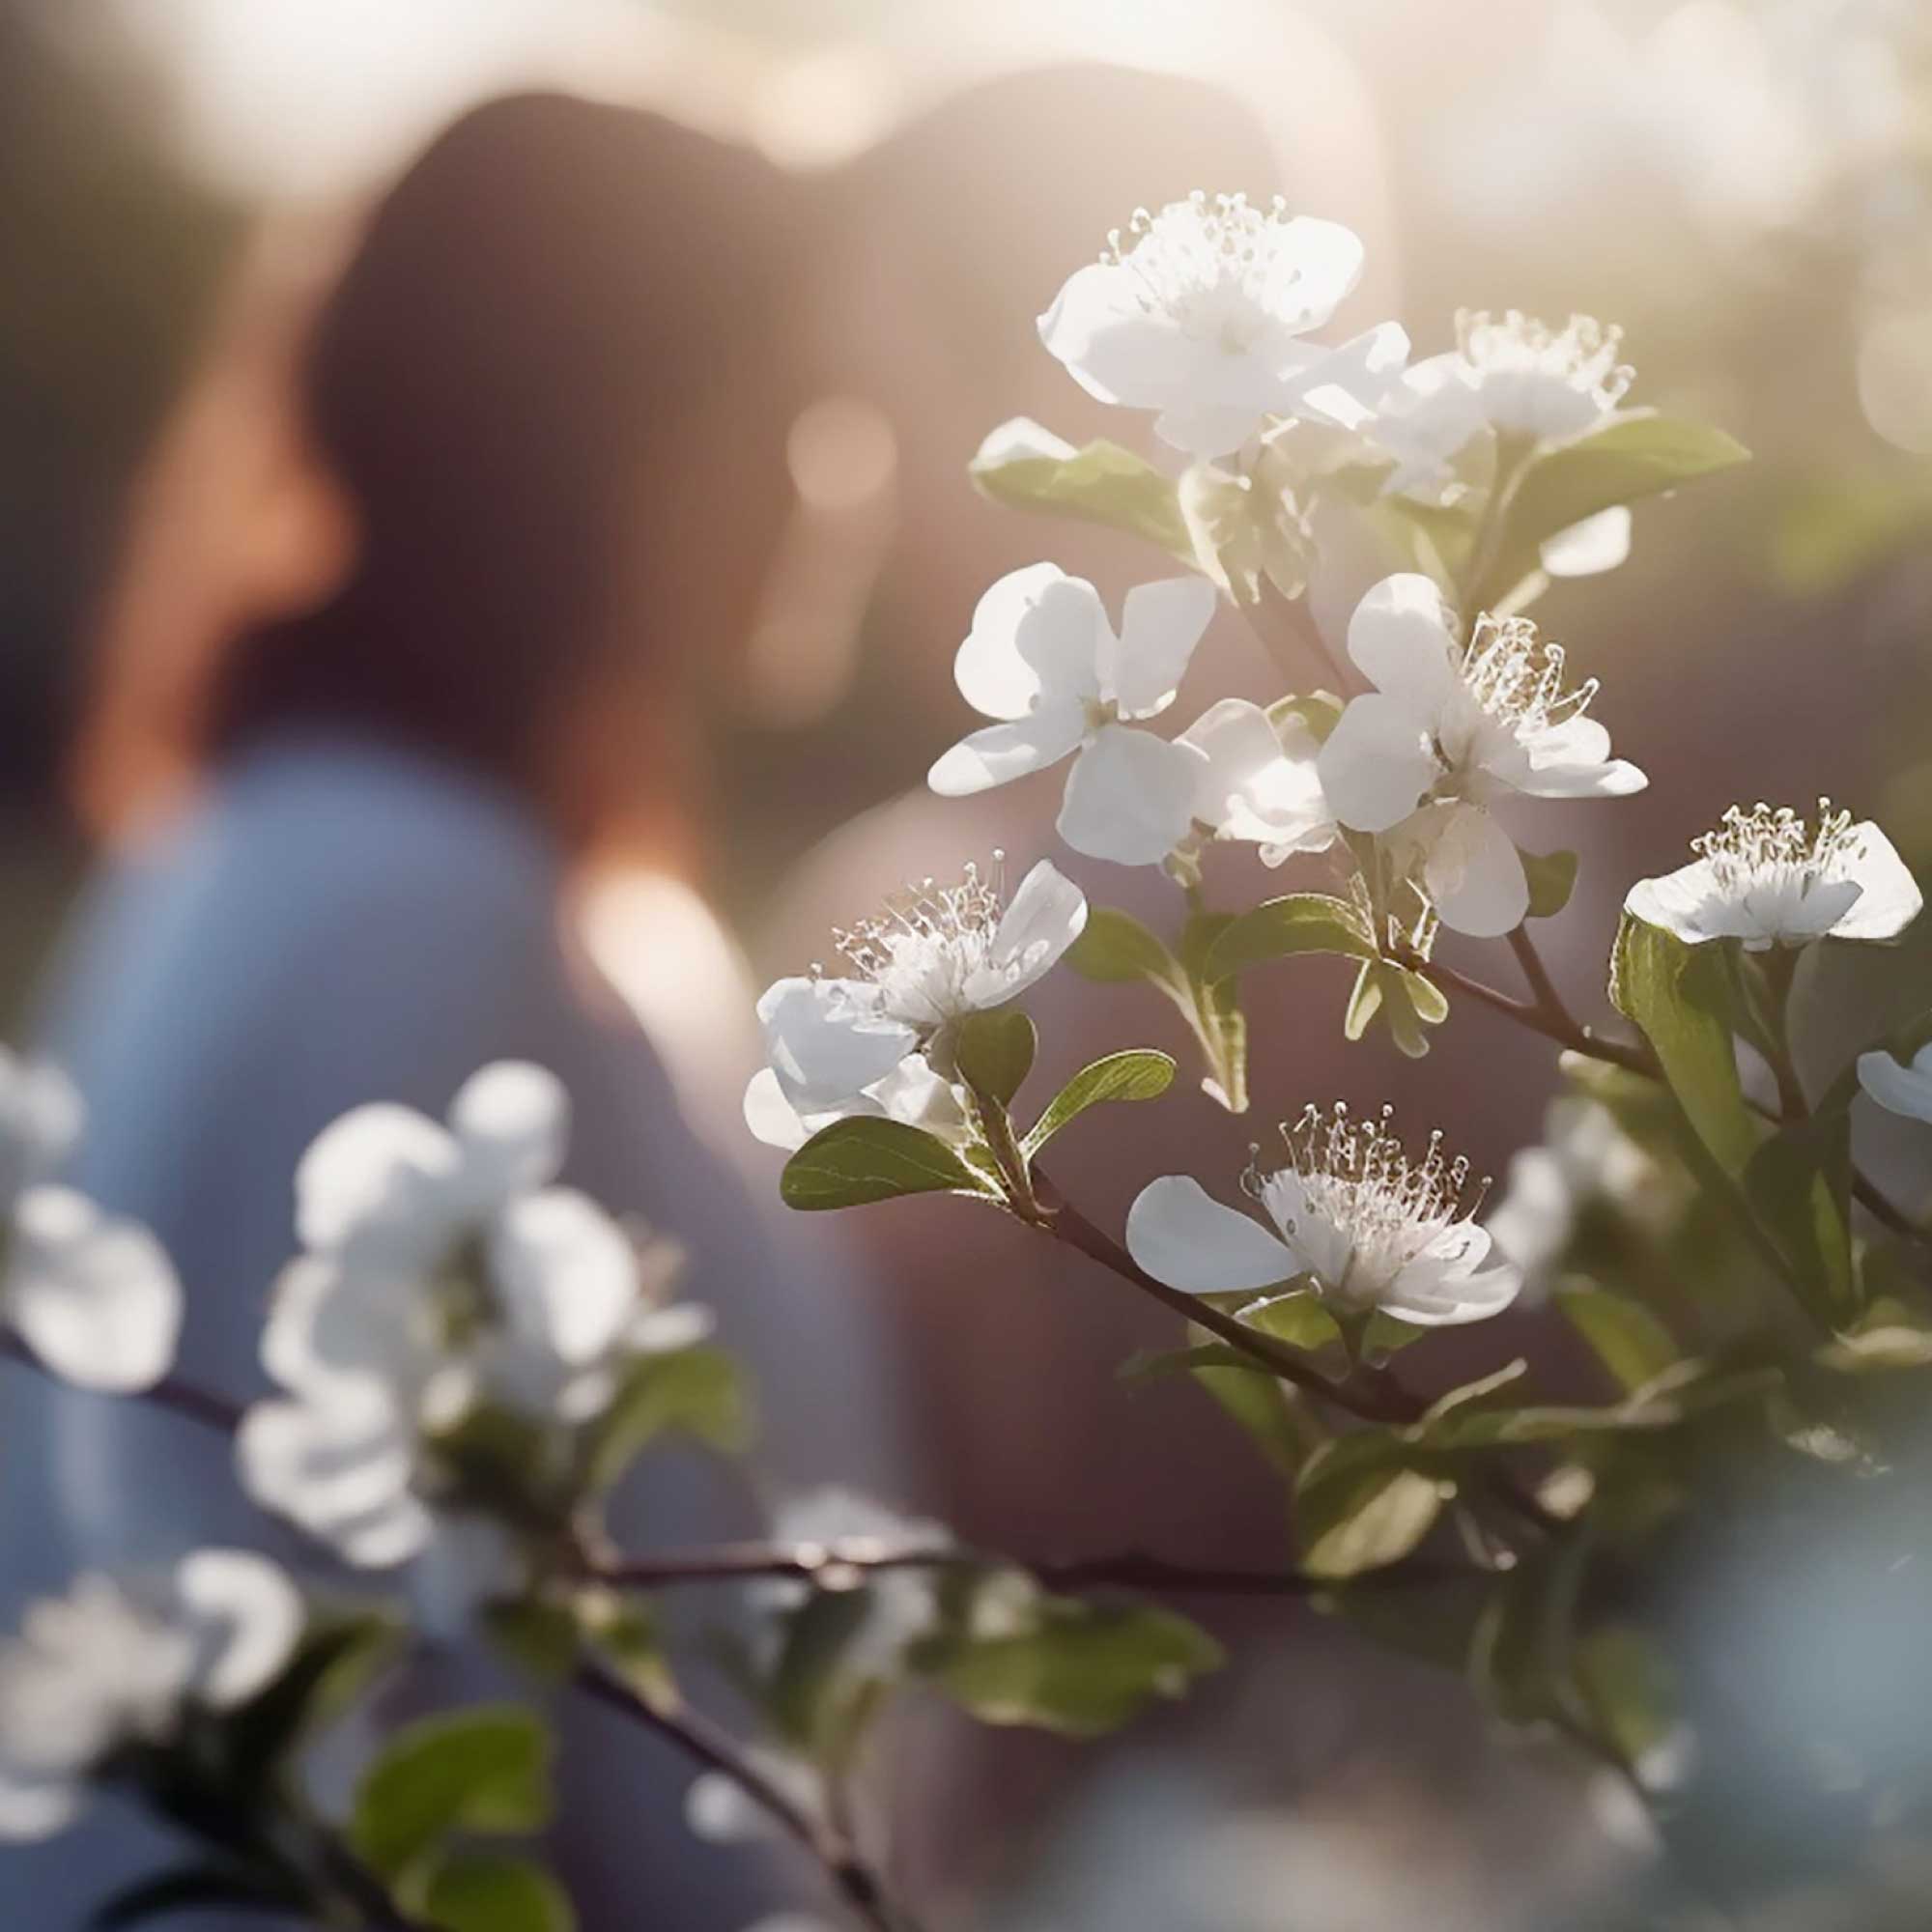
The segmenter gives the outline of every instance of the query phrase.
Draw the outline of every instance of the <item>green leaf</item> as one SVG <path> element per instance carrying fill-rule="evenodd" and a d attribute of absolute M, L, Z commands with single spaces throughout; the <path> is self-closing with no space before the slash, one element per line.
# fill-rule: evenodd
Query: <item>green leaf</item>
<path fill-rule="evenodd" d="M 1037 1047 L 1037 1030 L 1025 1011 L 1009 1007 L 972 1013 L 956 1028 L 955 1060 L 960 1074 L 974 1090 L 986 1094 L 1004 1105 L 1010 1101 L 1031 1069 Z"/>
<path fill-rule="evenodd" d="M 665 1714 L 675 1710 L 679 1700 L 678 1690 L 650 1604 L 638 1596 L 599 1588 L 579 1591 L 575 1604 L 582 1633 L 604 1662 L 653 1710 Z"/>
<path fill-rule="evenodd" d="M 225 1918 L 255 1915 L 284 1919 L 294 1915 L 305 1916 L 310 1901 L 293 1888 L 279 1889 L 255 1877 L 218 1864 L 181 1866 L 126 1887 L 94 1911 L 87 1921 L 88 1932 L 119 1932 L 154 1920 L 177 1920 L 182 1913 L 213 1911 Z"/>
<path fill-rule="evenodd" d="M 1605 509 L 1640 500 L 1747 461 L 1749 452 L 1721 430 L 1666 417 L 1647 409 L 1617 412 L 1580 436 L 1533 456 L 1513 491 L 1495 561 L 1472 600 L 1475 609 L 1492 609 L 1520 580 L 1536 569 L 1541 546 L 1547 539 Z"/>
<path fill-rule="evenodd" d="M 242 1777 L 251 1781 L 267 1776 L 308 1738 L 340 1716 L 398 1652 L 403 1633 L 392 1619 L 376 1613 L 313 1616 L 296 1652 L 273 1680 L 225 1720 L 228 1752 Z"/>
<path fill-rule="evenodd" d="M 1616 1007 L 1641 1030 L 1655 1052 L 1673 1094 L 1697 1139 L 1719 1170 L 1734 1181 L 1740 1180 L 1761 1138 L 1742 1094 L 1729 1014 L 1729 994 L 1718 945 L 1690 947 L 1671 934 L 1625 914 L 1614 946 L 1610 996 Z"/>
<path fill-rule="evenodd" d="M 819 1131 L 788 1160 L 781 1178 L 781 1198 L 792 1208 L 813 1211 L 868 1204 L 924 1192 L 947 1191 L 991 1196 L 992 1185 L 972 1171 L 944 1140 L 908 1124 L 875 1117 L 843 1118 Z"/>
<path fill-rule="evenodd" d="M 1064 956 L 1064 962 L 1088 980 L 1105 983 L 1149 980 L 1171 986 L 1183 984 L 1185 975 L 1163 942 L 1139 921 L 1117 908 L 1093 906 L 1080 936 Z"/>
<path fill-rule="evenodd" d="M 1675 1365 L 1681 1353 L 1667 1329 L 1647 1308 L 1626 1296 L 1592 1288 L 1558 1287 L 1553 1294 L 1556 1306 L 1588 1344 L 1608 1374 L 1625 1391 L 1636 1391 Z"/>
<path fill-rule="evenodd" d="M 1276 700 L 1265 707 L 1268 719 L 1278 731 L 1292 720 L 1305 727 L 1318 745 L 1324 743 L 1342 715 L 1344 701 L 1324 691 L 1318 691 L 1304 696 L 1290 696 Z"/>
<path fill-rule="evenodd" d="M 581 1626 L 573 1609 L 561 1604 L 527 1599 L 494 1603 L 485 1606 L 481 1616 L 482 1628 L 495 1649 L 518 1669 L 543 1685 L 562 1682 L 578 1661 Z"/>
<path fill-rule="evenodd" d="M 1128 1387 L 1140 1387 L 1175 1375 L 1203 1370 L 1230 1370 L 1273 1380 L 1273 1372 L 1260 1360 L 1225 1343 L 1206 1343 L 1163 1350 L 1138 1350 L 1128 1357 L 1117 1372 L 1118 1378 Z"/>
<path fill-rule="evenodd" d="M 1826 1325 L 1845 1325 L 1859 1313 L 1861 1297 L 1854 1265 L 1850 1223 L 1852 1170 L 1849 1111 L 1841 1108 L 1787 1125 L 1765 1141 L 1752 1155 L 1744 1177 L 1745 1193 L 1787 1262 L 1794 1281 Z"/>
<path fill-rule="evenodd" d="M 421 1912 L 429 1923 L 447 1932 L 574 1932 L 577 1920 L 568 1896 L 553 1876 L 531 1861 L 501 1854 L 461 1852 L 441 1859 L 421 1889 Z"/>
<path fill-rule="evenodd" d="M 1449 1013 L 1448 999 L 1431 980 L 1390 961 L 1369 957 L 1362 962 L 1344 1018 L 1344 1037 L 1352 1041 L 1362 1038 L 1378 1014 L 1384 1021 L 1394 1044 L 1406 1058 L 1419 1059 L 1429 1052 L 1428 1028 L 1440 1025 Z"/>
<path fill-rule="evenodd" d="M 1193 1377 L 1217 1405 L 1246 1433 L 1265 1461 L 1281 1475 L 1293 1479 L 1314 1447 L 1323 1438 L 1321 1423 L 1309 1413 L 1302 1394 L 1265 1373 L 1259 1375 L 1249 1372 L 1260 1365 L 1241 1356 L 1234 1369 L 1222 1364 L 1196 1365 Z"/>
<path fill-rule="evenodd" d="M 1105 1102 L 1134 1102 L 1153 1099 L 1167 1092 L 1177 1065 L 1171 1056 L 1150 1049 L 1128 1049 L 1093 1062 L 1074 1075 L 1054 1097 L 1022 1140 L 1022 1151 L 1029 1159 L 1070 1121 L 1092 1106 Z"/>
<path fill-rule="evenodd" d="M 1573 1665 L 1577 1684 L 1601 1730 L 1609 1738 L 1623 1763 L 1634 1763 L 1670 1737 L 1678 1724 L 1678 1686 L 1667 1659 L 1634 1626 L 1603 1626 L 1577 1640 Z"/>
<path fill-rule="evenodd" d="M 1101 1735 L 1129 1720 L 1155 1699 L 1183 1696 L 1194 1679 L 1221 1665 L 1221 1647 L 1195 1624 L 1172 1612 L 1152 1606 L 1093 1604 L 1069 1599 L 1042 1598 L 1033 1609 L 1029 1629 L 990 1637 L 947 1633 L 915 1645 L 910 1661 L 936 1688 L 981 1721 L 998 1725 L 1030 1725 L 1075 1737 Z"/>
<path fill-rule="evenodd" d="M 1561 850 L 1546 855 L 1536 854 L 1518 848 L 1529 884 L 1529 903 L 1526 917 L 1549 918 L 1561 914 L 1573 895 L 1578 868 L 1578 857 L 1575 851 Z"/>
<path fill-rule="evenodd" d="M 1297 1292 L 1277 1296 L 1243 1310 L 1241 1320 L 1246 1324 L 1293 1347 L 1313 1351 L 1342 1343 L 1343 1333 L 1334 1317 L 1317 1294 L 1309 1292 Z"/>
<path fill-rule="evenodd" d="M 1297 1496 L 1296 1524 L 1302 1543 L 1304 1566 L 1311 1574 L 1340 1579 L 1387 1566 L 1408 1554 L 1433 1526 L 1444 1500 L 1437 1480 L 1401 1465 L 1362 1471 L 1348 1482 L 1323 1483 Z"/>
<path fill-rule="evenodd" d="M 1208 950 L 1203 964 L 1203 978 L 1211 982 L 1223 980 L 1250 967 L 1297 954 L 1321 952 L 1371 959 L 1377 954 L 1374 937 L 1358 910 L 1345 899 L 1305 892 L 1266 901 L 1235 918 L 1223 928 Z"/>
<path fill-rule="evenodd" d="M 533 1714 L 514 1706 L 486 1706 L 419 1720 L 395 1732 L 359 1782 L 347 1833 L 354 1851 L 378 1874 L 392 1881 L 446 1834 L 455 1832 L 525 1833 L 542 1829 L 550 1816 L 549 1740 Z"/>
<path fill-rule="evenodd" d="M 665 1434 L 679 1433 L 724 1454 L 740 1455 L 750 1448 L 755 1433 L 752 1404 L 739 1364 L 724 1350 L 706 1343 L 666 1353 L 640 1356 L 627 1366 L 615 1397 L 586 1432 L 583 1467 L 586 1486 L 596 1493 L 611 1488 L 647 1446 Z"/>
<path fill-rule="evenodd" d="M 1051 450 L 1052 440 L 1023 420 L 992 434 L 969 466 L 969 475 L 983 495 L 1012 507 L 1064 514 L 1144 536 L 1185 562 L 1194 563 L 1195 553 L 1174 482 L 1139 456 L 1109 440 L 1096 440 L 1065 455 Z"/>

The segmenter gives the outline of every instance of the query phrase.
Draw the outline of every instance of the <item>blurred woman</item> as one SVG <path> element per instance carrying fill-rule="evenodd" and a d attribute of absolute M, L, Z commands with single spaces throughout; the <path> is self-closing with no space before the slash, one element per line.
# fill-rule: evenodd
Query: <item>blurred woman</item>
<path fill-rule="evenodd" d="M 792 225 L 785 183 L 752 156 L 644 114 L 534 95 L 482 106 L 445 131 L 383 201 L 314 317 L 271 275 L 157 450 L 108 608 L 100 691 L 78 774 L 85 808 L 122 851 L 84 898 L 47 988 L 44 1048 L 76 1078 L 91 1117 L 77 1182 L 156 1229 L 189 1288 L 183 1372 L 242 1397 L 264 1386 L 254 1353 L 269 1286 L 293 1248 L 291 1175 L 313 1134 L 350 1106 L 382 1097 L 440 1115 L 466 1075 L 493 1058 L 529 1058 L 559 1074 L 575 1101 L 568 1179 L 684 1242 L 691 1296 L 711 1305 L 765 1391 L 766 1443 L 789 1483 L 880 1473 L 880 1378 L 818 1252 L 788 1246 L 782 1281 L 735 1179 L 688 1128 L 657 1054 L 570 937 L 579 883 L 614 847 L 690 867 L 701 683 L 727 680 L 789 498 L 781 441 L 792 413 L 791 376 L 773 351 Z M 241 1506 L 223 1451 L 135 1406 L 39 1393 L 48 1434 L 37 1564 L 164 1556 L 190 1540 L 262 1535 Z M 726 1932 L 757 1906 L 731 1860 L 684 1836 L 678 1803 L 688 1768 L 614 1736 L 586 1753 L 577 1731 L 562 1762 L 573 1882 L 642 1921 Z M 671 1542 L 732 1532 L 714 1486 L 676 1471 L 642 1500 L 647 1536 Z M 50 1898 L 34 1924 L 57 1932 L 102 1896 L 98 1860 L 85 1896 Z M 9 1389 L 9 1426 L 23 1429 L 25 1393 Z"/>

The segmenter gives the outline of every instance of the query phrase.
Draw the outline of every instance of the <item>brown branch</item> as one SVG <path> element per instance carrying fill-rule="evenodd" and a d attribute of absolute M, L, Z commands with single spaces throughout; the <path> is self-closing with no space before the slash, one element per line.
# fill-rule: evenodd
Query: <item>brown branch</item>
<path fill-rule="evenodd" d="M 579 1665 L 574 1681 L 585 1694 L 668 1739 L 696 1762 L 727 1777 L 822 1866 L 838 1892 L 864 1923 L 877 1932 L 913 1932 L 910 1919 L 888 1900 L 881 1882 L 847 1837 L 786 1792 L 739 1747 L 735 1739 L 703 1714 L 681 1700 L 668 1710 L 645 1700 L 611 1673 L 593 1664 Z"/>
<path fill-rule="evenodd" d="M 232 1436 L 240 1427 L 245 1406 L 169 1376 L 144 1389 L 128 1392 L 129 1397 L 182 1416 L 205 1429 Z M 21 1337 L 12 1329 L 0 1328 L 0 1358 L 12 1359 L 54 1380 L 64 1380 L 38 1357 Z"/>

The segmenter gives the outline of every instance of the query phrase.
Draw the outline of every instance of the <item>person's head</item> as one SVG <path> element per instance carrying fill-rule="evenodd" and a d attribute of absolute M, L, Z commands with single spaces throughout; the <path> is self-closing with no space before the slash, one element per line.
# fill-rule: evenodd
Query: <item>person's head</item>
<path fill-rule="evenodd" d="M 788 495 L 781 445 L 793 397 L 775 342 L 793 226 L 784 181 L 754 156 L 653 115 L 548 95 L 498 99 L 463 116 L 428 148 L 375 209 L 344 269 L 304 327 L 286 327 L 286 404 L 266 379 L 236 400 L 260 447 L 251 499 L 282 505 L 269 526 L 241 532 L 226 557 L 202 550 L 185 561 L 204 620 L 225 634 L 199 646 L 163 721 L 189 766 L 215 760 L 268 733 L 312 725 L 361 730 L 459 760 L 523 789 L 571 838 L 590 838 L 639 808 L 629 780 L 668 768 L 696 669 L 715 674 L 743 639 Z M 138 654 L 109 633 L 101 721 L 82 784 L 115 810 L 112 768 L 128 763 L 137 722 L 116 712 L 115 684 L 141 680 Z M 143 500 L 146 516 L 180 520 L 180 497 L 212 484 L 163 463 Z M 141 608 L 124 582 L 109 613 Z"/>

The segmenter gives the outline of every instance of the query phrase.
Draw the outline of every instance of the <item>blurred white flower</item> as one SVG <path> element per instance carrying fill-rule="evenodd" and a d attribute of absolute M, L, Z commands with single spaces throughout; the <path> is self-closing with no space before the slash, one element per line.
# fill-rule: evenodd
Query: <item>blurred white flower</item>
<path fill-rule="evenodd" d="M 1194 650 L 1214 612 L 1218 594 L 1205 578 L 1185 577 L 1138 585 L 1126 594 L 1118 637 L 1094 586 L 1043 562 L 1008 574 L 984 593 L 954 663 L 958 688 L 977 711 L 1001 722 L 969 735 L 934 762 L 927 782 L 942 796 L 968 796 L 1074 756 L 1057 830 L 1075 851 L 1127 865 L 1158 863 L 1186 836 L 1199 779 L 1199 753 L 1121 722 L 1152 718 L 1170 706 Z"/>
<path fill-rule="evenodd" d="M 1330 806 L 1342 825 L 1386 836 L 1420 866 L 1421 881 L 1445 926 L 1475 937 L 1496 937 L 1519 925 L 1528 909 L 1528 883 L 1520 856 L 1489 807 L 1513 793 L 1550 798 L 1607 797 L 1635 792 L 1648 781 L 1636 766 L 1609 757 L 1608 733 L 1584 714 L 1597 689 L 1594 679 L 1566 693 L 1562 647 L 1541 639 L 1528 619 L 1479 617 L 1467 648 L 1458 644 L 1451 616 L 1430 578 L 1403 573 L 1378 583 L 1359 604 L 1348 630 L 1350 656 L 1378 689 L 1351 700 L 1320 753 L 1319 773 Z"/>
<path fill-rule="evenodd" d="M 1264 209 L 1239 196 L 1196 194 L 1152 213 L 1136 212 L 1126 237 L 1114 233 L 1106 255 L 1071 275 L 1038 324 L 1044 346 L 1097 400 L 1158 412 L 1154 431 L 1169 445 L 1208 457 L 1236 448 L 1272 417 L 1302 413 L 1346 419 L 1376 394 L 1406 353 L 1406 334 L 1391 323 L 1330 349 L 1301 339 L 1326 324 L 1359 276 L 1364 253 L 1359 238 L 1341 224 L 1288 213 L 1279 198 Z"/>
<path fill-rule="evenodd" d="M 1861 1054 L 1857 1063 L 1860 1085 L 1869 1097 L 1890 1112 L 1932 1123 L 1932 1042 L 1920 1047 L 1910 1062 L 1902 1064 L 1889 1053 L 1875 1050 Z"/>
<path fill-rule="evenodd" d="M 1815 828 L 1789 808 L 1731 807 L 1717 829 L 1692 840 L 1693 863 L 1668 875 L 1639 881 L 1626 897 L 1626 912 L 1692 945 L 1736 938 L 1747 952 L 1764 952 L 1775 946 L 1801 947 L 1822 936 L 1882 942 L 1895 938 L 1922 909 L 1921 894 L 1910 871 L 1881 829 L 1821 800 Z"/>
<path fill-rule="evenodd" d="M 781 1838 L 785 1828 L 735 1778 L 723 1772 L 708 1772 L 696 1778 L 686 1792 L 685 1822 L 693 1835 L 706 1842 L 724 1845 L 748 1844 Z M 825 1806 L 824 1780 L 815 1767 L 800 1757 L 766 1746 L 752 1745 L 743 1752 L 748 1763 L 808 1816 L 822 1816 Z"/>
<path fill-rule="evenodd" d="M 282 1668 L 299 1637 L 305 1616 L 298 1591 L 275 1564 L 248 1551 L 210 1548 L 191 1553 L 169 1573 L 118 1579 L 92 1573 L 78 1577 L 64 1598 L 40 1600 L 28 1605 L 18 1634 L 0 1645 L 0 1839 L 39 1839 L 62 1830 L 81 1812 L 89 1776 L 123 1747 L 169 1744 L 193 1709 L 224 1710 L 247 1701 Z"/>
<path fill-rule="evenodd" d="M 1322 789 L 1318 769 L 1319 745 L 1304 720 L 1292 715 L 1276 723 L 1261 705 L 1230 697 L 1213 705 L 1176 741 L 1199 751 L 1206 762 L 1198 778 L 1192 816 L 1217 838 L 1256 843 L 1264 864 L 1277 867 L 1293 854 L 1326 850 L 1339 833 Z"/>
<path fill-rule="evenodd" d="M 319 1135 L 297 1171 L 297 1224 L 308 1250 L 283 1272 L 263 1336 L 263 1364 L 290 1396 L 253 1406 L 236 1445 L 242 1485 L 258 1502 L 283 1513 L 358 1565 L 391 1565 L 423 1551 L 437 1526 L 435 1438 L 482 1406 L 512 1411 L 543 1429 L 586 1421 L 609 1401 L 625 1359 L 696 1339 L 684 1311 L 657 1305 L 676 1263 L 674 1243 L 639 1248 L 630 1234 L 578 1190 L 549 1184 L 561 1165 L 567 1131 L 568 1099 L 554 1077 L 532 1065 L 501 1062 L 475 1074 L 455 1096 L 446 1128 L 405 1107 L 384 1104 L 355 1108 Z M 451 1557 L 451 1573 L 478 1566 Z"/>
<path fill-rule="evenodd" d="M 1190 1293 L 1257 1293 L 1304 1276 L 1322 1299 L 1346 1314 L 1380 1311 L 1419 1326 L 1449 1325 L 1482 1319 L 1507 1308 L 1520 1285 L 1520 1271 L 1509 1264 L 1482 1266 L 1492 1249 L 1491 1236 L 1474 1222 L 1467 1160 L 1444 1156 L 1437 1132 L 1419 1162 L 1407 1159 L 1383 1109 L 1381 1119 L 1356 1122 L 1339 1102 L 1327 1117 L 1311 1106 L 1292 1129 L 1283 1128 L 1287 1162 L 1272 1173 L 1251 1168 L 1243 1183 L 1271 1225 L 1216 1202 L 1189 1177 L 1170 1176 L 1151 1183 L 1134 1202 L 1126 1225 L 1127 1245 L 1138 1264 L 1169 1286 Z"/>
<path fill-rule="evenodd" d="M 84 1196 L 50 1179 L 78 1140 L 85 1118 L 81 1098 L 65 1076 L 51 1066 L 22 1062 L 0 1047 L 0 1235 L 4 1235 L 5 1260 L 0 1268 L 0 1311 L 51 1371 L 79 1387 L 110 1393 L 139 1392 L 162 1378 L 174 1362 L 183 1313 L 183 1292 L 169 1260 L 151 1233 L 131 1221 L 105 1213 Z"/>
<path fill-rule="evenodd" d="M 753 1132 L 772 1145 L 793 1146 L 834 1120 L 856 1114 L 882 1116 L 952 1135 L 964 1128 L 964 1113 L 956 1091 L 934 1071 L 924 1053 L 943 1044 L 955 1022 L 1016 998 L 1051 969 L 1086 926 L 1085 895 L 1047 861 L 1038 862 L 1006 905 L 1000 888 L 970 864 L 958 885 L 938 887 L 931 880 L 882 915 L 835 935 L 854 978 L 794 977 L 776 981 L 757 1002 L 770 1064 L 749 1086 L 744 1107 Z"/>
<path fill-rule="evenodd" d="M 1527 1281 L 1536 1287 L 1571 1246 L 1582 1209 L 1600 1199 L 1629 1208 L 1662 1191 L 1664 1175 L 1647 1151 L 1623 1129 L 1610 1110 L 1596 1099 L 1573 1094 L 1553 1100 L 1547 1114 L 1544 1144 L 1520 1150 L 1511 1159 L 1502 1199 L 1486 1220 L 1498 1251 L 1523 1270 Z"/>

